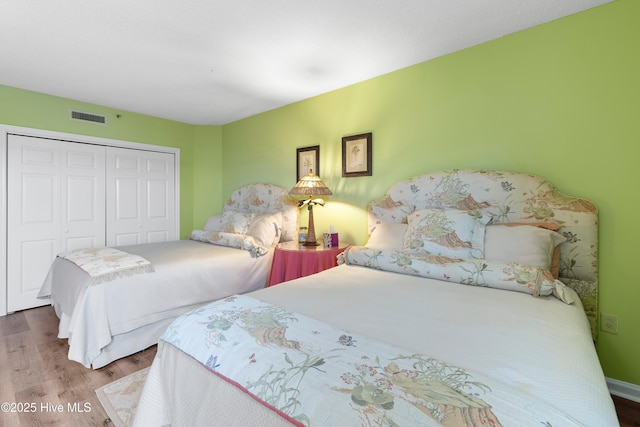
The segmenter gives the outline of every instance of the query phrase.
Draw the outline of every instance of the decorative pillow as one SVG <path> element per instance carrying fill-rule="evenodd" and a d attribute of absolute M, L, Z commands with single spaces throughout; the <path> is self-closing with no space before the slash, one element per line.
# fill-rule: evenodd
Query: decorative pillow
<path fill-rule="evenodd" d="M 282 213 L 278 213 L 274 214 L 259 214 L 252 220 L 248 228 L 247 235 L 253 237 L 256 242 L 261 246 L 266 247 L 270 247 L 274 246 L 279 242 L 282 228 Z"/>
<path fill-rule="evenodd" d="M 404 237 L 403 250 L 431 255 L 464 258 L 484 258 L 485 225 L 490 218 L 479 217 L 463 210 L 427 209 L 415 211 L 408 216 L 408 227 Z"/>
<path fill-rule="evenodd" d="M 429 278 L 468 285 L 485 287 L 527 293 L 535 297 L 552 295 L 570 305 L 579 299 L 575 292 L 560 281 L 552 277 L 549 271 L 534 266 L 511 262 L 481 259 L 465 259 L 453 258 L 401 251 L 376 249 L 351 246 L 338 256 L 338 264 L 346 264 L 357 265 L 387 271 Z"/>
<path fill-rule="evenodd" d="M 216 231 L 220 231 L 228 233 L 239 234 L 245 235 L 247 233 L 249 225 L 253 219 L 257 215 L 254 213 L 246 213 L 234 211 L 225 211 L 222 216 L 220 230 L 213 230 Z"/>
<path fill-rule="evenodd" d="M 203 229 L 203 230 L 208 231 L 218 231 L 221 229 L 222 221 L 222 215 L 215 215 L 209 217 Z"/>
<path fill-rule="evenodd" d="M 401 250 L 403 246 L 404 238 L 408 225 L 399 223 L 380 223 L 375 226 L 365 246 L 371 248 L 380 248 Z"/>
<path fill-rule="evenodd" d="M 190 240 L 198 241 L 211 244 L 246 250 L 254 257 L 258 257 L 269 253 L 269 247 L 262 246 L 252 237 L 247 235 L 230 233 L 219 231 L 192 230 L 189 237 Z"/>
<path fill-rule="evenodd" d="M 496 260 L 514 262 L 533 266 L 551 271 L 554 278 L 558 278 L 559 262 L 559 245 L 567 239 L 555 231 L 543 228 L 539 225 L 526 225 L 522 224 L 517 226 L 496 224 L 486 227 L 485 240 L 485 258 L 489 260 Z M 553 267 L 554 253 L 558 265 Z M 556 268 L 555 273 L 551 269 Z"/>
<path fill-rule="evenodd" d="M 526 225 L 538 227 L 550 230 L 557 231 L 561 228 L 557 223 L 546 222 L 517 222 L 497 224 L 510 227 Z M 550 270 L 554 278 L 559 278 L 560 267 L 561 261 L 561 255 L 560 244 L 554 248 Z"/>

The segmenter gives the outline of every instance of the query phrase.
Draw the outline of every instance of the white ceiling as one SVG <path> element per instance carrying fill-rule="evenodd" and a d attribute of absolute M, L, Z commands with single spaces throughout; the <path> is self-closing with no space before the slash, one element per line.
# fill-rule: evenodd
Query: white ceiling
<path fill-rule="evenodd" d="M 116 0 L 98 1 L 76 0 L 0 0 L 0 84 L 21 88 L 192 124 L 224 124 L 336 89 L 606 3 L 612 0 L 319 0 Z"/>

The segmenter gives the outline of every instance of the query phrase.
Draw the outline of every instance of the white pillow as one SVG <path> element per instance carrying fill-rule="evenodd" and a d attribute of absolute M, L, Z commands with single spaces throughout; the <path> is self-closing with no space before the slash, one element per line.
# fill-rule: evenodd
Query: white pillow
<path fill-rule="evenodd" d="M 255 213 L 246 213 L 234 211 L 225 211 L 222 216 L 220 230 L 213 230 L 216 231 L 220 231 L 230 233 L 246 235 L 248 230 L 249 225 L 256 215 Z"/>
<path fill-rule="evenodd" d="M 376 225 L 371 234 L 365 246 L 372 248 L 402 250 L 404 238 L 408 225 L 401 223 L 382 223 Z"/>
<path fill-rule="evenodd" d="M 553 254 L 556 247 L 567 239 L 555 231 L 539 227 L 526 225 L 512 226 L 496 224 L 486 227 L 485 238 L 485 258 L 489 260 L 509 261 L 534 266 L 546 270 L 551 270 Z"/>
<path fill-rule="evenodd" d="M 246 234 L 254 238 L 259 245 L 268 248 L 276 245 L 280 240 L 282 225 L 282 213 L 278 213 L 274 214 L 259 214 L 254 217 L 249 226 Z"/>
<path fill-rule="evenodd" d="M 465 259 L 472 258 L 484 258 L 484 250 L 485 226 L 490 218 L 480 218 L 462 210 L 426 209 L 415 211 L 408 216 L 408 227 L 404 239 L 403 250 L 431 255 Z"/>
<path fill-rule="evenodd" d="M 209 217 L 203 229 L 203 230 L 208 231 L 218 231 L 221 229 L 222 219 L 222 215 L 215 215 Z"/>

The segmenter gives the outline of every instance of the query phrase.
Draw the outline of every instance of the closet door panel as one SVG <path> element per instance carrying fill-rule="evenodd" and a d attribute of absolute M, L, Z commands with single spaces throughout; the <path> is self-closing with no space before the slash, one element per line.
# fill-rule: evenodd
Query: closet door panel
<path fill-rule="evenodd" d="M 112 148 L 107 148 L 107 246 L 117 246 L 175 240 L 178 234 L 174 224 L 175 200 L 174 181 L 175 183 L 174 158 L 172 154 Z"/>
<path fill-rule="evenodd" d="M 7 149 L 7 200 L 8 204 L 7 221 L 7 277 L 8 281 L 7 306 L 8 312 L 48 304 L 48 300 L 40 300 L 36 298 L 52 262 L 58 253 L 86 246 L 103 246 L 105 241 L 104 234 L 104 148 L 94 146 L 40 138 L 9 135 Z"/>
<path fill-rule="evenodd" d="M 146 238 L 148 243 L 163 242 L 171 240 L 167 230 L 162 230 L 158 231 L 150 231 L 146 233 Z"/>
<path fill-rule="evenodd" d="M 106 242 L 105 237 L 105 147 L 78 143 L 65 142 L 63 154 L 64 162 L 61 173 L 64 184 L 61 193 L 61 198 L 64 202 L 62 209 L 61 235 L 62 243 L 62 251 L 69 251 L 89 247 L 104 247 Z"/>
<path fill-rule="evenodd" d="M 145 231 L 147 242 L 156 242 L 174 240 L 178 238 L 178 232 L 175 228 L 174 218 L 175 206 L 175 181 L 174 156 L 166 153 L 148 152 L 145 156 L 146 194 L 146 212 Z"/>
<path fill-rule="evenodd" d="M 58 237 L 58 223 L 60 219 L 60 208 L 59 175 L 58 170 L 60 158 L 56 148 L 39 140 L 33 141 L 29 138 L 12 136 L 8 143 L 7 156 L 8 169 L 7 182 L 7 198 L 9 209 L 7 213 L 7 308 L 9 312 L 33 306 L 47 305 L 47 300 L 39 301 L 35 298 L 46 276 L 51 262 L 60 249 L 60 243 Z"/>
<path fill-rule="evenodd" d="M 147 218 L 155 220 L 167 220 L 170 216 L 168 210 L 168 183 L 163 180 L 149 180 L 147 183 Z"/>
<path fill-rule="evenodd" d="M 43 239 L 41 240 L 24 241 L 20 243 L 19 253 L 19 266 L 20 270 L 16 276 L 21 279 L 19 281 L 20 289 L 19 287 L 20 297 L 32 293 L 38 294 L 52 261 L 57 254 L 58 242 L 53 239 L 47 240 Z M 48 299 L 43 302 L 48 303 Z"/>
<path fill-rule="evenodd" d="M 89 247 L 105 246 L 104 221 L 105 216 L 104 209 L 104 177 L 74 176 L 67 176 L 66 185 L 63 197 L 65 199 L 63 229 L 62 227 L 63 248 L 67 251 Z"/>
<path fill-rule="evenodd" d="M 144 219 L 142 208 L 142 197 L 143 189 L 141 185 L 141 164 L 137 151 L 117 148 L 107 148 L 107 172 L 106 195 L 108 201 L 106 222 L 107 236 L 107 246 L 119 246 L 145 243 L 141 231 Z"/>
<path fill-rule="evenodd" d="M 117 221 L 142 221 L 140 201 L 140 184 L 138 178 L 116 178 L 114 182 L 116 194 L 115 201 L 115 217 Z"/>
<path fill-rule="evenodd" d="M 34 227 L 29 230 L 38 234 L 42 233 L 42 229 L 53 231 L 49 228 L 57 222 L 57 202 L 59 197 L 58 193 L 57 174 L 44 172 L 42 173 L 34 173 L 26 172 L 14 177 L 20 185 L 9 189 L 14 200 L 21 204 L 11 206 L 20 210 L 22 221 L 18 224 L 30 227 Z"/>

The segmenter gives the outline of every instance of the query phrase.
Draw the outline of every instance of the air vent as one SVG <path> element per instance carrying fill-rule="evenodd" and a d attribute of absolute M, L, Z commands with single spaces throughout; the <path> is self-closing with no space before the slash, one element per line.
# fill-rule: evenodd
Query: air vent
<path fill-rule="evenodd" d="M 78 120 L 82 121 L 95 123 L 107 125 L 106 124 L 107 119 L 106 116 L 71 110 L 70 113 L 70 118 L 74 120 Z"/>

